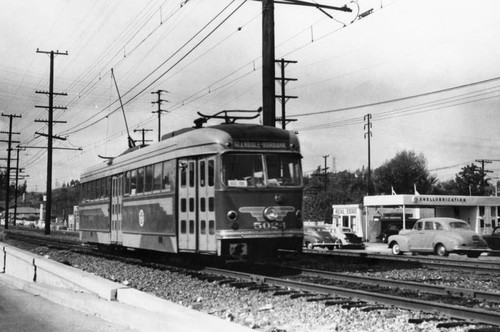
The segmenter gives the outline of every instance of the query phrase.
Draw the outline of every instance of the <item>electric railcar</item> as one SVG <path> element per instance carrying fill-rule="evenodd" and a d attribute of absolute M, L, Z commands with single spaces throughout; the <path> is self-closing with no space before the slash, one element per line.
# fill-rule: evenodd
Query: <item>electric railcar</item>
<path fill-rule="evenodd" d="M 270 258 L 276 255 L 278 248 L 301 252 L 303 235 L 301 215 L 303 185 L 299 142 L 295 134 L 285 130 L 267 126 L 235 123 L 226 119 L 226 123 L 208 127 L 198 126 L 164 135 L 160 142 L 146 146 L 129 149 L 123 154 L 85 171 L 81 177 L 82 188 L 81 203 L 79 207 L 80 229 L 80 239 L 85 242 L 175 253 L 205 254 L 243 259 L 258 258 Z"/>

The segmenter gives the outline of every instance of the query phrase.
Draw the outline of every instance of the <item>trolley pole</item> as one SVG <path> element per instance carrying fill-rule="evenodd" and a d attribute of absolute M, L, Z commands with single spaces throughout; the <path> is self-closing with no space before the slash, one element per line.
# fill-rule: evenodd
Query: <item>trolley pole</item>
<path fill-rule="evenodd" d="M 2 142 L 7 142 L 8 146 L 6 178 L 6 190 L 5 213 L 5 229 L 8 229 L 9 210 L 10 190 L 10 181 L 11 163 L 11 159 L 12 143 L 21 143 L 18 141 L 12 141 L 12 134 L 21 134 L 12 132 L 12 126 L 13 118 L 21 118 L 21 115 L 9 114 L 3 114 L 2 112 L 2 116 L 9 117 L 9 132 L 0 132 L 8 134 L 8 140 L 6 141 L 2 140 Z"/>

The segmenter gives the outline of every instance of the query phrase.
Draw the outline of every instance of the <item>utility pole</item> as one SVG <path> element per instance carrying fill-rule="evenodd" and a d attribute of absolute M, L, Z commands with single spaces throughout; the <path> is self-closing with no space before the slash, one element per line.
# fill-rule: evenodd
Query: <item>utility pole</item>
<path fill-rule="evenodd" d="M 274 0 L 262 0 L 262 68 L 263 108 L 263 125 L 274 127 L 276 122 L 275 111 L 275 69 L 274 65 L 275 57 L 274 5 Z M 280 0 L 279 3 L 284 4 L 304 6 L 314 7 L 321 11 L 328 16 L 332 18 L 324 9 L 329 9 L 347 12 L 353 12 L 348 6 L 338 7 L 303 1 L 291 0 Z"/>
<path fill-rule="evenodd" d="M 286 124 L 292 121 L 296 121 L 296 119 L 286 119 L 286 102 L 290 99 L 299 97 L 295 96 L 286 96 L 285 90 L 286 84 L 290 81 L 297 81 L 297 78 L 285 78 L 285 69 L 288 64 L 293 63 L 298 63 L 295 61 L 280 59 L 282 60 L 276 60 L 274 61 L 280 65 L 281 73 L 281 77 L 276 77 L 276 80 L 280 83 L 281 89 L 281 95 L 274 96 L 281 101 L 282 111 L 282 116 L 275 119 L 278 121 L 281 120 L 282 124 L 282 129 L 286 129 Z"/>
<path fill-rule="evenodd" d="M 39 135 L 46 136 L 48 140 L 47 151 L 47 177 L 46 194 L 47 198 L 45 216 L 45 229 L 44 234 L 49 236 L 50 232 L 52 189 L 52 162 L 53 142 L 53 138 L 64 140 L 64 138 L 53 135 L 53 123 L 61 123 L 61 121 L 53 121 L 53 109 L 67 109 L 64 107 L 54 107 L 53 103 L 54 95 L 61 95 L 65 96 L 68 94 L 62 93 L 54 93 L 54 59 L 55 55 L 68 55 L 68 52 L 63 53 L 51 51 L 49 52 L 45 51 L 41 51 L 37 49 L 37 53 L 50 54 L 50 69 L 49 90 L 48 92 L 36 91 L 38 93 L 47 94 L 49 97 L 49 103 L 48 107 L 42 106 L 34 106 L 48 109 L 48 120 L 35 120 L 35 122 L 46 122 L 48 125 L 48 134 L 36 133 Z"/>
<path fill-rule="evenodd" d="M 158 115 L 158 142 L 162 141 L 161 140 L 161 113 L 163 112 L 167 112 L 166 110 L 162 110 L 161 107 L 162 102 L 168 102 L 168 100 L 161 99 L 161 95 L 163 92 L 168 93 L 168 91 L 164 90 L 159 90 L 151 92 L 151 94 L 157 94 L 158 100 L 157 98 L 157 101 L 150 102 L 153 104 L 157 104 L 158 106 L 158 110 L 156 111 L 151 112 L 153 113 L 157 113 Z"/>
<path fill-rule="evenodd" d="M 6 187 L 5 215 L 5 229 L 8 229 L 9 210 L 10 190 L 10 185 L 11 159 L 12 143 L 21 143 L 18 141 L 12 141 L 12 135 L 14 134 L 18 135 L 21 133 L 12 131 L 12 126 L 13 118 L 21 118 L 21 115 L 9 114 L 3 114 L 2 112 L 2 116 L 9 117 L 9 131 L 7 132 L 2 131 L 1 133 L 8 134 L 8 141 L 0 140 L 0 141 L 8 143 L 7 156 Z"/>
<path fill-rule="evenodd" d="M 17 205 L 18 192 L 19 172 L 21 172 L 24 170 L 19 168 L 20 151 L 25 149 L 23 149 L 18 147 L 16 149 L 17 156 L 16 161 L 16 171 L 15 184 L 14 207 L 14 218 L 13 222 L 14 226 L 16 224 L 17 216 L 17 211 L 18 203 Z"/>
<path fill-rule="evenodd" d="M 324 166 L 325 164 L 323 171 L 324 169 L 324 190 L 326 193 L 327 189 L 328 178 L 327 173 L 328 168 L 327 165 L 327 159 L 329 156 L 330 155 L 325 155 L 323 156 L 324 160 Z"/>
<path fill-rule="evenodd" d="M 371 148 L 370 144 L 372 135 L 372 131 L 371 130 L 372 126 L 371 121 L 372 115 L 369 113 L 364 116 L 364 121 L 366 121 L 366 123 L 364 126 L 364 130 L 367 130 L 364 134 L 364 138 L 367 139 L 368 145 L 368 164 L 367 183 L 367 192 L 369 196 L 372 192 L 371 173 Z"/>
<path fill-rule="evenodd" d="M 142 142 L 141 146 L 145 146 L 146 144 L 144 143 L 148 142 L 150 142 L 153 140 L 146 140 L 145 137 L 145 133 L 153 130 L 151 129 L 134 129 L 134 132 L 141 132 L 142 134 Z"/>
<path fill-rule="evenodd" d="M 488 173 L 492 173 L 492 171 L 490 170 L 485 170 L 485 164 L 493 163 L 492 162 L 492 160 L 484 159 L 476 159 L 475 162 L 477 162 L 481 164 L 481 192 L 483 196 L 485 193 L 486 181 L 485 177 L 487 172 Z"/>

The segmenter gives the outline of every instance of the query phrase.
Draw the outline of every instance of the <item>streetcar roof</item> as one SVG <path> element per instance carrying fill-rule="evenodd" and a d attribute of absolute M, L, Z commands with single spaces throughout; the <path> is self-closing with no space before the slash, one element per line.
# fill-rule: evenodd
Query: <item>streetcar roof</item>
<path fill-rule="evenodd" d="M 300 153 L 300 148 L 297 136 L 291 132 L 278 128 L 253 124 L 223 124 L 208 127 L 196 128 L 187 128 L 164 135 L 160 142 L 141 147 L 135 147 L 127 150 L 120 155 L 107 161 L 91 167 L 82 172 L 81 181 L 83 182 L 123 172 L 127 170 L 164 161 L 167 155 L 167 159 L 198 155 L 211 154 L 224 151 L 228 149 L 237 150 L 262 151 L 271 150 L 275 152 L 283 152 Z"/>

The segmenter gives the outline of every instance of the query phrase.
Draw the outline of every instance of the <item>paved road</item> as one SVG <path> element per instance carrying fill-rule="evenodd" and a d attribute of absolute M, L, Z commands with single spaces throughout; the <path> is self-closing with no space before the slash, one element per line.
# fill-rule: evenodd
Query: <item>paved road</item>
<path fill-rule="evenodd" d="M 23 332 L 21 331 L 48 332 L 111 332 L 134 331 L 123 327 L 54 303 L 44 298 L 29 293 L 19 289 L 12 288 L 0 281 L 0 331 L 5 332 Z"/>

